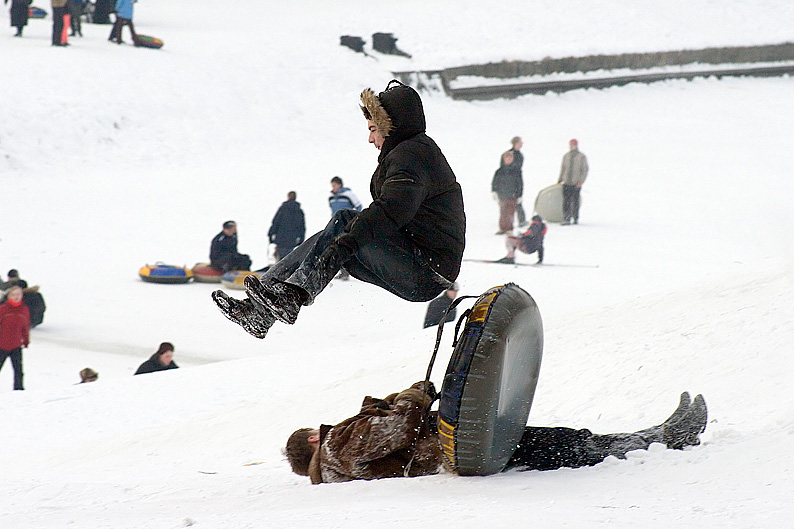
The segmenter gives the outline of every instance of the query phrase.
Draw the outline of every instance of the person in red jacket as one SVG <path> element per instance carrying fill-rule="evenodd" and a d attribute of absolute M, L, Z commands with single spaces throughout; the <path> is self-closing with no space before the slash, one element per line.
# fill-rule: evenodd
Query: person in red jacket
<path fill-rule="evenodd" d="M 7 300 L 0 307 L 0 371 L 5 362 L 6 358 L 10 357 L 14 373 L 13 390 L 23 390 L 22 348 L 29 346 L 30 315 L 29 310 L 23 302 L 23 292 L 19 286 L 12 286 L 7 293 Z"/>

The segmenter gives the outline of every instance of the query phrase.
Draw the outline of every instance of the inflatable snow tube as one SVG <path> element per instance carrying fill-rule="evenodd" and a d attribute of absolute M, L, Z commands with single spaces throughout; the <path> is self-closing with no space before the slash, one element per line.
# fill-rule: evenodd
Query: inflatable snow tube
<path fill-rule="evenodd" d="M 221 281 L 224 287 L 239 290 L 245 290 L 245 286 L 244 281 L 246 276 L 252 275 L 260 277 L 261 273 L 250 271 L 230 271 L 223 274 Z"/>
<path fill-rule="evenodd" d="M 35 6 L 29 6 L 28 10 L 28 14 L 29 18 L 34 19 L 42 19 L 47 17 L 47 11 L 39 7 Z"/>
<path fill-rule="evenodd" d="M 183 266 L 167 265 L 159 262 L 154 265 L 145 265 L 139 271 L 139 275 L 141 279 L 147 282 L 166 284 L 175 284 L 186 283 L 190 281 L 192 277 L 192 271 Z"/>
<path fill-rule="evenodd" d="M 564 220 L 563 205 L 563 195 L 562 184 L 555 184 L 542 189 L 538 194 L 534 206 L 535 212 L 548 222 L 561 222 Z"/>
<path fill-rule="evenodd" d="M 468 315 L 465 326 L 459 337 L 445 375 L 440 396 L 438 430 L 444 465 L 451 471 L 461 475 L 488 475 L 502 471 L 517 447 L 526 425 L 538 378 L 543 348 L 543 329 L 539 309 L 531 296 L 517 285 L 509 283 L 489 290 L 480 296 Z"/>
<path fill-rule="evenodd" d="M 140 47 L 150 48 L 155 49 L 159 49 L 163 47 L 163 42 L 161 39 L 154 37 L 145 35 L 137 34 L 136 45 Z"/>
<path fill-rule="evenodd" d="M 213 267 L 208 263 L 197 263 L 191 270 L 195 281 L 209 283 L 220 283 L 223 275 L 223 271 Z"/>

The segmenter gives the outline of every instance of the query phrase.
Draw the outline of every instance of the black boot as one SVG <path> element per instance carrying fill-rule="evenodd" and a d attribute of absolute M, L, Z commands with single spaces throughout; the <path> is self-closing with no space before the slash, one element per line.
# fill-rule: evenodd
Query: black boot
<path fill-rule="evenodd" d="M 706 429 L 708 415 L 705 401 L 702 395 L 698 394 L 692 402 L 692 403 L 683 415 L 676 421 L 669 423 L 666 421 L 662 426 L 664 443 L 665 442 L 669 448 L 678 449 L 682 449 L 687 446 L 695 446 L 700 443 L 699 436 Z M 673 417 L 667 420 L 670 421 Z"/>
<path fill-rule="evenodd" d="M 292 284 L 276 281 L 260 280 L 257 276 L 249 275 L 244 280 L 248 296 L 259 310 L 269 312 L 280 321 L 287 324 L 294 324 L 303 303 L 303 296 L 300 288 Z"/>
<path fill-rule="evenodd" d="M 272 315 L 260 312 L 253 304 L 250 300 L 238 300 L 230 297 L 222 291 L 218 290 L 212 293 L 212 298 L 222 313 L 230 320 L 239 325 L 250 334 L 256 338 L 263 339 L 276 320 Z"/>

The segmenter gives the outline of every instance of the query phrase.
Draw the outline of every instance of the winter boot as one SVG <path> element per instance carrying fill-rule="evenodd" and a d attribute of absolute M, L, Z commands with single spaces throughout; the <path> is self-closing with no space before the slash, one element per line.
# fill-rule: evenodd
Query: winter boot
<path fill-rule="evenodd" d="M 230 320 L 239 325 L 250 334 L 256 338 L 263 339 L 276 320 L 276 318 L 269 314 L 260 312 L 249 299 L 239 300 L 230 297 L 220 290 L 216 290 L 211 294 L 214 301 L 223 314 Z"/>
<path fill-rule="evenodd" d="M 500 259 L 493 262 L 495 263 L 504 264 L 515 264 L 515 259 L 512 257 L 504 257 Z"/>
<path fill-rule="evenodd" d="M 663 437 L 664 428 L 679 421 L 684 416 L 691 406 L 691 399 L 689 393 L 685 391 L 680 396 L 680 401 L 677 408 L 670 417 L 661 424 L 636 432 L 637 433 L 645 436 L 649 436 L 655 442 L 664 442 Z"/>
<path fill-rule="evenodd" d="M 275 281 L 263 281 L 254 275 L 245 276 L 244 281 L 248 295 L 259 310 L 268 312 L 274 316 L 280 321 L 287 324 L 294 324 L 303 302 L 299 287 L 287 283 Z"/>
<path fill-rule="evenodd" d="M 695 446 L 700 444 L 699 436 L 706 428 L 708 415 L 705 401 L 702 395 L 698 394 L 694 399 L 689 407 L 686 411 L 677 421 L 671 422 L 672 417 L 662 425 L 663 434 L 663 438 L 668 448 L 678 449 L 682 449 L 687 446 Z"/>

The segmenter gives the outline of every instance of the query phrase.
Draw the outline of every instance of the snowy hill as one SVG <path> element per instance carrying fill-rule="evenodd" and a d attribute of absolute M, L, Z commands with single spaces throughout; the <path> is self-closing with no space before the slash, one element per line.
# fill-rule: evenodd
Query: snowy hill
<path fill-rule="evenodd" d="M 343 8 L 307 1 L 267 6 L 248 0 L 225 6 L 204 0 L 140 1 L 136 6 L 135 29 L 166 41 L 159 52 L 106 42 L 109 27 L 83 24 L 84 37 L 65 49 L 49 47 L 50 20 L 32 20 L 19 40 L 8 26 L 0 38 L 0 185 L 5 193 L 0 230 L 0 274 L 17 267 L 28 282 L 40 285 L 49 308 L 25 355 L 26 392 L 11 392 L 11 366 L 0 371 L 0 470 L 0 528 L 24 528 L 329 527 L 403 527 L 421 524 L 508 527 L 523 523 L 548 527 L 788 527 L 792 509 L 794 398 L 788 385 L 794 349 L 794 217 L 790 207 L 794 100 L 792 79 L 707 79 L 471 103 L 423 93 L 429 133 L 442 148 L 463 187 L 468 221 L 466 258 L 496 258 L 505 254 L 489 183 L 511 136 L 523 136 L 525 201 L 556 180 L 569 137 L 577 137 L 591 164 L 579 227 L 549 226 L 545 259 L 549 264 L 594 266 L 518 267 L 465 263 L 459 280 L 462 294 L 475 294 L 512 280 L 534 295 L 545 320 L 545 353 L 530 424 L 587 428 L 599 433 L 634 430 L 658 423 L 672 411 L 682 390 L 705 394 L 711 418 L 701 446 L 681 452 L 655 449 L 585 469 L 503 474 L 484 478 L 437 476 L 313 487 L 290 471 L 279 450 L 295 428 L 339 421 L 355 413 L 363 395 L 386 395 L 423 377 L 436 335 L 420 329 L 425 309 L 358 281 L 336 282 L 291 326 L 277 324 L 264 341 L 255 340 L 220 316 L 209 297 L 213 284 L 151 285 L 137 279 L 138 267 L 158 260 L 189 265 L 206 259 L 210 240 L 227 218 L 238 221 L 241 248 L 259 267 L 267 263 L 267 228 L 288 191 L 296 190 L 312 232 L 330 218 L 326 200 L 330 178 L 338 174 L 364 201 L 377 157 L 358 109 L 359 91 L 384 88 L 394 70 L 427 69 L 490 61 L 791 41 L 791 2 L 673 2 L 651 7 L 623 1 L 596 8 L 577 2 L 503 2 L 498 9 L 481 2 L 347 2 Z M 412 57 L 364 56 L 338 45 L 340 34 L 370 36 L 377 31 L 393 32 Z M 173 341 L 180 370 L 138 377 L 130 376 L 162 341 Z M 450 352 L 447 334 L 433 374 L 438 385 Z M 86 365 L 101 373 L 95 384 L 74 385 Z"/>

